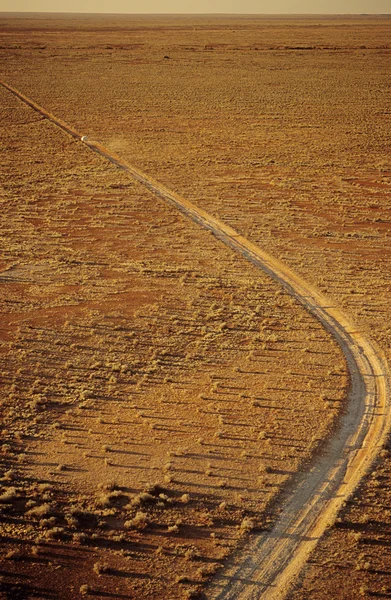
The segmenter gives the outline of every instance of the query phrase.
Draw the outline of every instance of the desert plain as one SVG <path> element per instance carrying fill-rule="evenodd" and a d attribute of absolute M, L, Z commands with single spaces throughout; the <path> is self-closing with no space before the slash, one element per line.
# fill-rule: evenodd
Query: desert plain
<path fill-rule="evenodd" d="M 345 357 L 335 338 L 288 291 L 248 260 L 133 178 L 0 86 L 2 255 L 0 261 L 1 295 L 1 471 L 0 508 L 1 538 L 1 599 L 57 598 L 67 600 L 84 597 L 150 599 L 208 598 L 214 577 L 257 531 L 270 531 L 297 476 L 307 470 L 336 431 L 346 408 L 351 379 Z M 375 344 L 385 361 L 390 359 L 391 187 L 391 18 L 385 17 L 175 17 L 2 14 L 0 18 L 1 79 L 80 132 L 220 220 L 281 261 L 331 301 Z M 391 597 L 391 446 L 385 441 L 365 478 L 330 525 L 287 596 L 291 600 Z"/>

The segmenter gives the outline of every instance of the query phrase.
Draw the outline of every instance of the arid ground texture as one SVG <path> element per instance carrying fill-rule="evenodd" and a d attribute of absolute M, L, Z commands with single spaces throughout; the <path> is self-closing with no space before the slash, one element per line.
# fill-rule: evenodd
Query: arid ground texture
<path fill-rule="evenodd" d="M 351 379 L 343 352 L 330 332 L 276 281 L 114 164 L 62 130 L 0 85 L 1 200 L 1 344 L 0 599 L 76 599 L 83 597 L 170 600 L 208 597 L 212 578 L 257 532 L 272 529 L 290 487 L 333 436 L 346 409 Z M 220 220 L 281 261 L 340 308 L 386 360 L 391 358 L 391 17 L 179 17 L 0 15 L 0 78 L 46 110 Z M 289 593 L 289 600 L 391 598 L 391 444 L 385 442 L 366 477 L 329 527 Z"/>

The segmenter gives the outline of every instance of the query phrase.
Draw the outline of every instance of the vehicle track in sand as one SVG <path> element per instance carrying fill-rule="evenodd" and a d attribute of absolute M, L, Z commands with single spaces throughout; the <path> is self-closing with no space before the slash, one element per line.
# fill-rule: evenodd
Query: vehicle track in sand
<path fill-rule="evenodd" d="M 328 303 L 327 299 L 283 264 L 246 239 L 229 226 L 167 188 L 94 141 L 90 141 L 76 130 L 51 114 L 8 84 L 0 80 L 0 84 L 44 117 L 127 173 L 201 226 L 211 231 L 216 237 L 267 273 L 303 305 L 335 338 L 345 355 L 350 373 L 351 383 L 347 408 L 331 438 L 323 444 L 321 455 L 314 457 L 307 471 L 294 477 L 284 495 L 285 501 L 276 522 L 271 530 L 259 533 L 254 533 L 246 547 L 236 553 L 210 583 L 207 593 L 209 600 L 250 600 L 260 599 L 275 600 L 284 598 L 327 526 L 333 522 L 338 511 L 367 471 L 384 441 L 390 424 L 389 405 L 389 377 L 386 363 L 380 351 L 359 331 L 354 328 L 344 314 Z"/>

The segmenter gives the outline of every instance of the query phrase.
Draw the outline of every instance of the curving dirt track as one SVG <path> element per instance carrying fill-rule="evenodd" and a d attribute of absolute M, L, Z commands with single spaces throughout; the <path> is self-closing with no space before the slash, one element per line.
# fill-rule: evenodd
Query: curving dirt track
<path fill-rule="evenodd" d="M 320 537 L 368 469 L 384 440 L 390 424 L 389 405 L 389 379 L 386 362 L 377 348 L 349 323 L 348 319 L 324 297 L 284 265 L 253 244 L 221 221 L 179 196 L 95 142 L 90 141 L 71 127 L 55 117 L 7 83 L 0 81 L 3 86 L 36 111 L 69 134 L 129 174 L 203 227 L 209 230 L 224 243 L 240 253 L 276 280 L 333 334 L 345 354 L 350 373 L 351 383 L 348 406 L 333 437 L 323 447 L 321 455 L 314 458 L 308 470 L 295 478 L 285 496 L 286 500 L 276 523 L 270 531 L 255 534 L 245 548 L 236 554 L 211 583 L 207 596 L 212 600 L 265 598 L 272 600 L 284 598 Z"/>

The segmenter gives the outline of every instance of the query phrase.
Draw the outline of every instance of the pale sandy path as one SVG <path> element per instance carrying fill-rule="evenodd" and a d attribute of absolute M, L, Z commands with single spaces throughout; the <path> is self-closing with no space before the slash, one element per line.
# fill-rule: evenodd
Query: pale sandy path
<path fill-rule="evenodd" d="M 308 470 L 297 477 L 286 493 L 286 501 L 272 531 L 255 534 L 243 550 L 237 553 L 211 583 L 208 593 L 209 599 L 281 599 L 285 597 L 298 574 L 326 528 L 335 518 L 337 512 L 368 469 L 383 443 L 390 424 L 389 395 L 389 377 L 386 363 L 379 350 L 350 324 L 349 320 L 323 296 L 284 265 L 253 244 L 221 221 L 179 196 L 95 142 L 87 140 L 78 132 L 46 111 L 10 85 L 0 81 L 3 86 L 32 108 L 69 134 L 106 158 L 203 227 L 213 232 L 215 236 L 274 278 L 333 334 L 345 354 L 351 377 L 351 386 L 347 411 L 341 418 L 337 431 L 324 447 L 321 455 L 314 458 Z"/>

